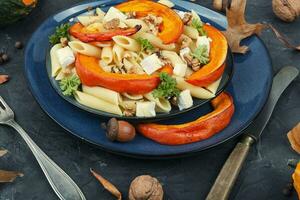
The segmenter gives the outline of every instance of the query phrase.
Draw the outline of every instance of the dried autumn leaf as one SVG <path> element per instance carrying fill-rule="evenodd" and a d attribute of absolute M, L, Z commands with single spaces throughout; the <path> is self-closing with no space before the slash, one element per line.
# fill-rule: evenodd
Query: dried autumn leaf
<path fill-rule="evenodd" d="M 8 151 L 6 150 L 0 150 L 0 157 L 4 156 Z"/>
<path fill-rule="evenodd" d="M 23 177 L 23 174 L 20 172 L 14 171 L 10 171 L 0 170 L 0 183 L 3 183 L 12 182 L 18 177 Z"/>
<path fill-rule="evenodd" d="M 102 176 L 91 169 L 90 170 L 90 171 L 93 175 L 103 186 L 106 190 L 107 190 L 119 200 L 123 199 L 122 198 L 122 196 L 120 192 L 114 185 L 104 178 Z"/>
<path fill-rule="evenodd" d="M 298 153 L 300 154 L 300 121 L 293 129 L 288 132 L 287 136 L 292 148 Z"/>
<path fill-rule="evenodd" d="M 244 54 L 248 51 L 248 47 L 246 46 L 240 46 L 241 39 L 242 40 L 254 34 L 259 34 L 265 27 L 266 29 L 266 25 L 260 23 L 252 24 L 247 23 L 244 16 L 246 5 L 246 0 L 232 0 L 230 8 L 227 8 L 226 11 L 228 26 L 227 30 L 223 32 L 225 36 L 227 39 L 228 43 L 231 48 L 232 52 L 236 53 L 240 53 Z"/>
<path fill-rule="evenodd" d="M 7 75 L 0 75 L 0 84 L 2 84 L 8 81 L 9 80 L 9 76 Z"/>

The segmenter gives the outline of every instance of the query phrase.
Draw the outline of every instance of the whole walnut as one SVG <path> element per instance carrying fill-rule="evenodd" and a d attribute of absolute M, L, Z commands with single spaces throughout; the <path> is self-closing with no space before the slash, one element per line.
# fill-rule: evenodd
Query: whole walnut
<path fill-rule="evenodd" d="M 295 20 L 300 14 L 300 1 L 298 0 L 273 0 L 272 3 L 273 11 L 277 17 L 278 17 L 282 20 L 287 22 L 291 22 Z"/>
<path fill-rule="evenodd" d="M 163 198 L 163 190 L 161 185 L 157 179 L 148 175 L 143 175 L 135 178 L 131 183 L 129 190 L 129 200 L 162 200 Z"/>

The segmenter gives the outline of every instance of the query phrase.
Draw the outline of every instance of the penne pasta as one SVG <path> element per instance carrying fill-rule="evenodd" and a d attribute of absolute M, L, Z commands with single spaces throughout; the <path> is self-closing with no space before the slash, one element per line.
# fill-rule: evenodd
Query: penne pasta
<path fill-rule="evenodd" d="M 204 99 L 209 99 L 215 97 L 215 95 L 209 91 L 201 87 L 198 87 L 191 84 L 187 82 L 181 77 L 175 77 L 177 84 L 177 88 L 181 89 L 179 90 L 183 90 L 187 89 L 190 90 L 192 96 L 197 98 Z"/>
<path fill-rule="evenodd" d="M 105 14 L 105 12 L 98 7 L 97 7 L 95 11 L 97 15 L 103 18 L 104 18 Z"/>
<path fill-rule="evenodd" d="M 143 95 L 137 95 L 125 93 L 122 93 L 123 96 L 131 100 L 139 100 L 143 99 Z"/>
<path fill-rule="evenodd" d="M 120 95 L 119 93 L 112 90 L 101 87 L 95 86 L 97 87 L 91 87 L 84 85 L 82 85 L 82 91 L 87 94 L 91 95 L 108 102 L 115 105 L 119 105 L 119 101 Z"/>
<path fill-rule="evenodd" d="M 53 46 L 50 51 L 51 68 L 51 75 L 52 77 L 56 77 L 61 69 L 62 69 L 62 67 L 59 63 L 56 53 L 57 50 L 62 48 L 62 45 L 61 44 L 57 44 Z"/>
<path fill-rule="evenodd" d="M 198 31 L 194 27 L 188 26 L 185 25 L 184 28 L 184 32 L 183 32 L 184 34 L 192 39 L 197 39 L 199 35 Z"/>
<path fill-rule="evenodd" d="M 119 36 L 115 36 L 112 38 L 115 43 L 120 46 L 124 48 L 125 49 L 132 51 L 140 51 L 140 45 L 136 40 L 126 36 L 117 35 Z"/>
<path fill-rule="evenodd" d="M 120 67 L 122 66 L 122 60 L 124 53 L 124 48 L 123 48 L 117 44 L 115 44 L 112 49 L 113 57 L 113 59 L 116 65 Z"/>
<path fill-rule="evenodd" d="M 103 32 L 107 30 L 105 29 L 103 24 L 98 22 L 94 22 L 96 23 L 93 23 L 85 27 L 85 30 L 92 33 L 95 32 L 93 33 L 99 32 Z"/>
<path fill-rule="evenodd" d="M 115 105 L 103 100 L 88 94 L 84 93 L 85 92 L 76 91 L 74 94 L 74 96 L 77 102 L 88 107 L 98 110 L 119 115 L 122 115 L 122 112 L 119 106 Z"/>
<path fill-rule="evenodd" d="M 99 58 L 101 57 L 101 50 L 98 48 L 92 45 L 85 43 L 84 43 L 80 41 L 72 41 L 68 43 L 68 44 L 73 51 L 77 53 L 83 54 L 89 56 L 91 56 Z"/>
<path fill-rule="evenodd" d="M 113 60 L 113 58 L 112 47 L 103 47 L 101 54 L 101 58 L 106 64 L 110 64 Z"/>
<path fill-rule="evenodd" d="M 80 40 L 71 35 L 69 37 L 69 41 L 80 41 Z"/>
<path fill-rule="evenodd" d="M 171 105 L 169 101 L 163 98 L 154 98 L 153 94 L 152 93 L 148 93 L 144 95 L 145 98 L 152 102 L 155 102 L 156 107 L 155 108 L 156 111 L 159 112 L 169 112 L 171 109 Z"/>
<path fill-rule="evenodd" d="M 161 50 L 161 55 L 166 58 L 170 61 L 173 67 L 177 64 L 185 64 L 185 63 L 176 52 L 164 50 L 162 52 Z"/>
<path fill-rule="evenodd" d="M 220 78 L 211 84 L 206 87 L 206 89 L 213 93 L 214 94 L 216 94 L 217 91 L 221 81 L 222 77 L 222 75 Z"/>
<path fill-rule="evenodd" d="M 94 46 L 102 48 L 105 47 L 112 47 L 113 43 L 114 42 L 109 41 L 105 41 L 101 42 L 97 41 L 95 42 L 90 42 L 89 44 L 93 45 Z"/>
<path fill-rule="evenodd" d="M 85 15 L 81 15 L 83 16 L 78 16 L 77 18 L 80 23 L 85 26 L 87 26 L 94 23 L 98 22 L 102 22 L 104 16 L 98 16 L 100 15 L 95 16 Z"/>
<path fill-rule="evenodd" d="M 135 27 L 136 25 L 140 25 L 143 27 L 138 31 L 141 32 L 146 32 L 150 30 L 149 27 L 143 20 L 139 19 L 127 19 L 123 22 L 128 26 L 131 27 Z"/>
<path fill-rule="evenodd" d="M 174 50 L 176 49 L 176 45 L 174 43 L 168 44 L 164 44 L 160 38 L 150 33 L 141 32 L 137 32 L 139 33 L 136 33 L 133 37 L 136 39 L 140 37 L 144 39 L 146 39 L 153 45 L 164 50 Z"/>

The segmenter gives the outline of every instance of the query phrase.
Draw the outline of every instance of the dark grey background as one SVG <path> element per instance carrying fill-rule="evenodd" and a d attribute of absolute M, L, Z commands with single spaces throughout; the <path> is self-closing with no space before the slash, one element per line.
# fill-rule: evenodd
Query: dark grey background
<path fill-rule="evenodd" d="M 6 50 L 12 58 L 10 62 L 0 67 L 0 73 L 8 74 L 12 77 L 8 83 L 0 86 L 0 93 L 16 112 L 17 120 L 42 149 L 75 180 L 82 189 L 88 200 L 100 199 L 105 200 L 115 199 L 89 174 L 89 168 L 94 168 L 114 183 L 126 197 L 131 180 L 138 175 L 149 174 L 158 178 L 162 182 L 167 199 L 178 200 L 189 200 L 204 199 L 224 162 L 235 145 L 237 139 L 225 143 L 215 148 L 198 154 L 192 157 L 169 160 L 154 161 L 150 160 L 140 160 L 113 155 L 100 150 L 73 137 L 53 121 L 43 112 L 30 93 L 23 71 L 24 63 L 23 50 L 14 50 L 14 41 L 20 40 L 26 43 L 34 31 L 46 18 L 62 9 L 65 9 L 81 1 L 80 0 L 46 1 L 41 0 L 38 6 L 29 17 L 9 27 L 0 29 L 0 48 Z M 285 91 L 278 104 L 260 142 L 252 149 L 231 196 L 235 200 L 271 199 L 273 200 L 286 199 L 281 192 L 282 188 L 289 182 L 293 170 L 286 166 L 288 158 L 300 158 L 297 154 L 292 151 L 285 134 L 300 120 L 300 77 Z M 0 148 L 8 149 L 9 153 L 0 159 L 0 169 L 20 170 L 26 175 L 22 178 L 18 178 L 13 184 L 0 184 L 0 200 L 51 200 L 56 198 L 40 169 L 36 161 L 23 141 L 16 132 L 9 128 L 0 126 Z M 300 41 L 300 19 L 294 23 L 288 24 L 280 21 L 272 14 L 271 0 L 250 0 L 247 7 L 247 19 L 251 22 L 261 21 L 271 23 L 281 30 L 294 41 Z M 267 30 L 261 35 L 270 51 L 274 66 L 274 73 L 287 64 L 300 68 L 300 53 L 285 48 L 277 41 L 271 32 Z M 211 0 L 198 0 L 199 4 L 211 8 Z M 290 199 L 297 199 L 295 192 Z"/>

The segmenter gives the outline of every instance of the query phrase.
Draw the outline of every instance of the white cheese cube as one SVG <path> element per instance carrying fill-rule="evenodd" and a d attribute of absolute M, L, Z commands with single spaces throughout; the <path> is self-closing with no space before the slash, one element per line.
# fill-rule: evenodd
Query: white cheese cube
<path fill-rule="evenodd" d="M 173 74 L 180 77 L 184 77 L 186 73 L 187 68 L 187 64 L 183 63 L 176 63 L 173 70 Z"/>
<path fill-rule="evenodd" d="M 62 48 L 56 51 L 56 55 L 59 62 L 62 67 L 64 68 L 75 62 L 75 57 L 73 52 L 70 47 L 67 46 L 67 47 Z"/>
<path fill-rule="evenodd" d="M 171 8 L 175 6 L 174 3 L 168 0 L 159 0 L 158 3 L 160 3 L 167 6 L 167 7 Z"/>
<path fill-rule="evenodd" d="M 178 99 L 178 106 L 180 110 L 186 109 L 191 107 L 193 104 L 193 100 L 191 95 L 190 90 L 186 89 L 187 90 L 184 90 L 179 94 Z"/>
<path fill-rule="evenodd" d="M 178 10 L 179 11 L 176 11 L 178 15 L 179 15 L 181 19 L 183 19 L 186 12 Z"/>
<path fill-rule="evenodd" d="M 186 62 L 185 58 L 184 60 L 184 55 L 190 54 L 191 50 L 189 47 L 184 47 L 186 48 L 181 49 L 179 53 L 180 56 L 183 61 Z"/>
<path fill-rule="evenodd" d="M 110 7 L 110 8 L 106 14 L 103 19 L 104 22 L 107 22 L 113 19 L 117 18 L 122 22 L 124 22 L 127 18 L 127 16 L 119 10 L 114 7 Z"/>
<path fill-rule="evenodd" d="M 141 61 L 141 63 L 140 63 L 145 72 L 149 75 L 161 68 L 163 65 L 163 64 L 156 54 L 155 53 L 153 54 L 149 56 L 148 56 Z"/>
<path fill-rule="evenodd" d="M 207 48 L 208 52 L 210 52 L 210 45 L 211 39 L 206 36 L 200 36 L 197 38 L 196 45 L 197 47 L 201 45 L 203 46 L 204 44 Z"/>
<path fill-rule="evenodd" d="M 155 107 L 155 102 L 137 102 L 136 105 L 136 116 L 139 117 L 152 117 L 156 116 Z"/>

